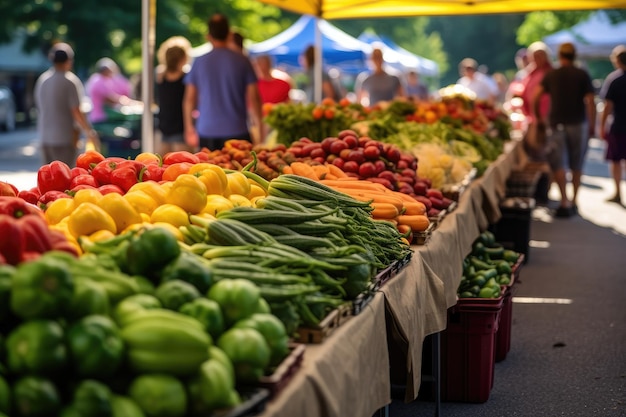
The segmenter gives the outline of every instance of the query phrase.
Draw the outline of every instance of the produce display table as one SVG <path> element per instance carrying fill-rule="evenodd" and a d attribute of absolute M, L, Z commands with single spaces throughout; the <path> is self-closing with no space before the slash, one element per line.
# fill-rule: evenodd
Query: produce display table
<path fill-rule="evenodd" d="M 279 395 L 267 405 L 263 416 L 322 416 L 331 417 L 368 415 L 390 403 L 390 387 L 389 378 L 380 376 L 389 374 L 389 361 L 386 334 L 384 295 L 378 292 L 359 315 L 352 317 L 342 325 L 321 344 L 307 344 L 302 367 Z"/>
<path fill-rule="evenodd" d="M 478 234 L 500 218 L 499 202 L 505 195 L 506 178 L 517 163 L 519 142 L 511 141 L 501 156 L 488 168 L 481 178 L 474 181 L 459 198 L 458 207 L 441 222 L 424 245 L 413 247 L 414 253 L 410 262 L 400 273 L 385 283 L 363 311 L 343 324 L 320 345 L 307 345 L 302 367 L 282 392 L 268 404 L 262 416 L 368 416 L 389 403 L 391 390 L 389 353 L 393 344 L 398 344 L 401 352 L 406 352 L 406 385 L 405 400 L 410 401 L 417 397 L 421 381 L 422 346 L 426 336 L 446 329 L 447 309 L 457 303 L 457 290 L 462 274 L 462 260 L 471 251 L 472 243 Z"/>

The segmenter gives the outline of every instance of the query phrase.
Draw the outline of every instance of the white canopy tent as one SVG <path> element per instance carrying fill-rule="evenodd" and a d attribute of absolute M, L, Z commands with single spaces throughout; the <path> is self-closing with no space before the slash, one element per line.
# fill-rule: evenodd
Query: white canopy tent
<path fill-rule="evenodd" d="M 607 14 L 603 11 L 599 11 L 594 13 L 586 20 L 579 23 L 568 29 L 565 29 L 550 35 L 543 38 L 543 42 L 547 44 L 554 52 L 558 51 L 559 45 L 566 42 L 570 42 L 574 44 L 577 50 L 578 57 L 582 59 L 587 59 L 608 58 L 611 52 L 615 46 L 622 44 L 626 45 L 626 22 L 622 22 L 617 24 L 612 24 Z"/>

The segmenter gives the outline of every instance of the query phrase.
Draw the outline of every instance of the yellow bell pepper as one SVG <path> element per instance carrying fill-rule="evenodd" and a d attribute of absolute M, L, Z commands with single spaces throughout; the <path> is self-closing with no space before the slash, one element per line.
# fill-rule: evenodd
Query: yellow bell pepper
<path fill-rule="evenodd" d="M 84 189 L 78 190 L 75 194 L 73 199 L 76 207 L 85 202 L 90 202 L 98 205 L 98 202 L 103 196 L 98 189 L 92 188 L 94 189 Z"/>
<path fill-rule="evenodd" d="M 188 214 L 185 210 L 178 206 L 173 204 L 165 204 L 156 208 L 152 213 L 150 219 L 151 223 L 155 223 L 162 222 L 171 224 L 177 227 L 189 225 L 189 218 Z"/>
<path fill-rule="evenodd" d="M 115 234 L 108 230 L 99 230 L 89 235 L 89 240 L 93 242 L 100 241 L 102 241 L 110 239 L 116 236 Z"/>
<path fill-rule="evenodd" d="M 208 214 L 214 216 L 221 211 L 230 210 L 234 208 L 234 204 L 227 198 L 221 195 L 214 194 L 207 196 L 207 201 L 205 206 L 201 212 L 203 214 Z"/>
<path fill-rule="evenodd" d="M 105 210 L 114 220 L 117 228 L 117 233 L 120 233 L 127 228 L 130 224 L 142 223 L 142 218 L 129 201 L 119 194 L 115 193 L 111 193 L 104 195 L 98 204 L 98 206 Z"/>
<path fill-rule="evenodd" d="M 198 178 L 190 174 L 182 174 L 177 177 L 167 195 L 166 200 L 167 203 L 177 205 L 189 213 L 196 214 L 202 211 L 206 205 L 207 197 L 206 187 Z"/>
<path fill-rule="evenodd" d="M 69 215 L 68 217 L 63 218 L 60 222 L 54 225 L 50 225 L 49 228 L 52 230 L 56 230 L 61 232 L 72 246 L 76 249 L 78 254 L 81 255 L 83 252 L 82 248 L 75 237 L 72 234 L 69 229 Z"/>
<path fill-rule="evenodd" d="M 145 192 L 137 190 L 138 191 L 134 191 L 126 193 L 123 198 L 127 200 L 133 207 L 138 213 L 150 215 L 159 205 L 156 200 Z"/>
<path fill-rule="evenodd" d="M 256 184 L 250 184 L 250 192 L 245 196 L 250 199 L 251 199 L 255 197 L 266 197 L 267 193 L 262 187 L 255 183 Z"/>
<path fill-rule="evenodd" d="M 162 185 L 154 181 L 146 181 L 144 182 L 139 182 L 135 184 L 129 189 L 127 193 L 138 191 L 142 191 L 152 197 L 157 204 L 158 205 L 164 204 L 166 201 L 167 189 Z"/>
<path fill-rule="evenodd" d="M 233 204 L 234 207 L 252 207 L 252 203 L 251 202 L 247 197 L 237 194 L 231 194 L 228 198 Z"/>
<path fill-rule="evenodd" d="M 166 229 L 173 233 L 180 242 L 184 241 L 184 237 L 182 233 L 177 226 L 174 225 L 170 223 L 162 222 L 156 222 L 151 225 L 154 227 L 161 227 Z"/>
<path fill-rule="evenodd" d="M 94 203 L 86 202 L 76 208 L 69 217 L 68 224 L 69 231 L 74 238 L 78 238 L 80 236 L 86 236 L 100 230 L 107 230 L 113 233 L 116 233 L 117 227 L 113 218 L 103 209 Z"/>
<path fill-rule="evenodd" d="M 49 204 L 44 214 L 47 221 L 49 225 L 54 225 L 60 222 L 74 211 L 76 206 L 74 200 L 70 198 L 59 198 Z"/>
<path fill-rule="evenodd" d="M 219 180 L 221 185 L 220 188 L 224 190 L 228 184 L 226 173 L 223 168 L 218 165 L 214 164 L 208 163 L 203 162 L 203 163 L 194 164 L 190 169 L 188 173 L 194 175 L 199 174 L 197 173 L 202 173 L 207 170 L 214 172 Z"/>
<path fill-rule="evenodd" d="M 238 194 L 246 196 L 250 193 L 250 184 L 244 174 L 240 172 L 230 172 L 225 176 L 227 176 L 228 184 L 227 190 L 228 194 Z"/>
<path fill-rule="evenodd" d="M 226 188 L 219 175 L 215 170 L 210 169 L 206 169 L 192 175 L 196 176 L 205 186 L 208 194 L 216 194 L 223 195 Z M 226 178 L 226 177 L 222 170 L 223 177 Z"/>

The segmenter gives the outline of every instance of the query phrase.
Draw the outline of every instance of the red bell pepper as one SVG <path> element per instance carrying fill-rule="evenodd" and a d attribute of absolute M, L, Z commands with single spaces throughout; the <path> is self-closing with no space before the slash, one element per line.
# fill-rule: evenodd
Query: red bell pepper
<path fill-rule="evenodd" d="M 15 218 L 19 218 L 28 215 L 36 215 L 42 218 L 42 211 L 38 208 L 19 197 L 0 196 L 0 214 L 8 215 Z"/>
<path fill-rule="evenodd" d="M 0 182 L 0 196 L 17 196 L 19 192 L 15 186 L 7 182 L 1 181 Z"/>
<path fill-rule="evenodd" d="M 94 168 L 97 164 L 106 158 L 100 153 L 94 150 L 88 150 L 78 156 L 76 162 L 76 166 L 84 169 L 89 171 Z"/>
<path fill-rule="evenodd" d="M 186 151 L 177 151 L 173 152 L 168 152 L 163 158 L 163 165 L 170 165 L 176 163 L 183 162 L 187 162 L 195 164 L 200 162 L 199 158 L 194 154 L 190 152 Z"/>
<path fill-rule="evenodd" d="M 99 188 L 90 185 L 84 184 L 80 184 L 75 186 L 67 193 L 72 197 L 74 197 L 77 191 L 84 189 L 90 189 Z"/>
<path fill-rule="evenodd" d="M 41 194 L 44 194 L 48 191 L 64 191 L 70 189 L 71 174 L 71 170 L 68 165 L 61 161 L 54 161 L 49 164 L 44 165 L 38 170 L 37 179 L 37 185 Z"/>
<path fill-rule="evenodd" d="M 23 190 L 19 191 L 18 196 L 20 198 L 31 204 L 37 205 L 38 199 L 39 199 L 41 195 L 38 188 L 36 186 L 28 190 Z"/>
<path fill-rule="evenodd" d="M 137 161 L 128 160 L 123 162 L 118 163 L 111 173 L 110 176 L 110 182 L 115 185 L 119 186 L 125 193 L 134 185 L 139 181 L 140 176 L 142 176 L 142 172 L 146 169 L 145 165 Z"/>
<path fill-rule="evenodd" d="M 65 192 L 52 190 L 45 193 L 39 198 L 37 203 L 41 210 L 45 211 L 48 204 L 60 198 L 70 198 L 72 197 Z"/>
<path fill-rule="evenodd" d="M 140 172 L 139 182 L 147 181 L 152 180 L 158 182 L 162 180 L 163 173 L 166 167 L 162 166 L 158 166 L 157 164 L 147 164 L 144 171 Z"/>
<path fill-rule="evenodd" d="M 88 175 L 89 173 L 89 171 L 81 167 L 75 167 L 70 169 L 71 177 L 72 179 L 80 175 Z"/>
<path fill-rule="evenodd" d="M 65 235 L 61 231 L 48 229 L 49 237 L 50 241 L 52 245 L 52 250 L 59 250 L 67 252 L 77 256 L 79 255 L 76 247 L 70 243 Z"/>
<path fill-rule="evenodd" d="M 102 195 L 106 195 L 106 194 L 114 192 L 123 195 L 125 194 L 123 190 L 118 186 L 113 184 L 104 184 L 106 185 L 101 185 L 98 189 Z"/>
<path fill-rule="evenodd" d="M 0 254 L 4 259 L 6 263 L 13 265 L 17 265 L 21 260 L 24 247 L 24 241 L 22 237 L 22 232 L 17 219 L 12 216 L 5 214 L 0 214 L 0 235 L 3 237 L 0 240 Z"/>
<path fill-rule="evenodd" d="M 88 173 L 84 174 L 81 174 L 74 177 L 72 179 L 70 183 L 70 189 L 74 189 L 76 186 L 81 185 L 88 185 L 92 187 L 96 188 L 100 185 L 95 178 L 95 177 Z"/>
<path fill-rule="evenodd" d="M 116 167 L 117 163 L 107 158 L 100 162 L 92 169 L 91 173 L 98 183 L 102 185 L 111 183 L 110 176 L 113 171 Z"/>
<path fill-rule="evenodd" d="M 18 224 L 21 229 L 24 244 L 23 251 L 28 252 L 43 253 L 52 249 L 52 244 L 49 237 L 49 230 L 48 225 L 45 219 L 41 217 L 31 216 L 27 216 L 19 220 Z"/>

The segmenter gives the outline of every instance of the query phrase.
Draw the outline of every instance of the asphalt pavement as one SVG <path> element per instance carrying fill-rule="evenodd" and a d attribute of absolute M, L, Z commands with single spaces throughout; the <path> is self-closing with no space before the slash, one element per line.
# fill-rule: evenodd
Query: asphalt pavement
<path fill-rule="evenodd" d="M 626 207 L 604 201 L 615 193 L 607 165 L 604 161 L 604 142 L 593 138 L 587 156 L 578 206 L 579 214 L 568 219 L 553 218 L 548 207 L 539 207 L 534 211 L 531 225 L 529 262 L 522 268 L 519 282 L 514 289 L 511 349 L 505 360 L 495 364 L 494 384 L 487 402 L 480 404 L 446 402 L 442 404 L 440 417 L 569 416 L 626 416 L 626 309 L 624 305 L 626 288 Z M 11 133 L 0 133 L 0 180 L 11 182 L 22 190 L 36 185 L 36 172 L 41 164 L 34 128 L 23 128 Z M 395 400 L 389 408 L 389 416 L 396 417 L 434 416 L 433 402 L 420 399 L 408 404 Z M 558 194 L 554 186 L 550 191 L 552 205 L 556 204 Z M 622 195 L 626 196 L 626 188 L 623 184 Z"/>

